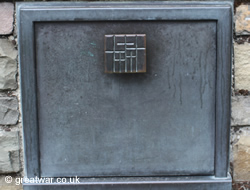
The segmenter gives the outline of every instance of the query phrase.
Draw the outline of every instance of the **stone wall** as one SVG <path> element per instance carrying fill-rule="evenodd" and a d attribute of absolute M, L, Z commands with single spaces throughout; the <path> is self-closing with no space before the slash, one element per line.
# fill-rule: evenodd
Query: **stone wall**
<path fill-rule="evenodd" d="M 22 149 L 19 147 L 22 147 L 22 135 L 20 115 L 19 94 L 18 71 L 17 58 L 18 54 L 15 37 L 16 38 L 14 26 L 15 21 L 14 12 L 14 4 L 7 2 L 1 2 L 0 5 L 0 176 L 0 190 L 16 190 L 21 189 L 21 186 L 16 186 L 13 184 L 9 184 L 5 183 L 5 176 L 9 176 L 16 177 L 22 175 Z"/>
<path fill-rule="evenodd" d="M 234 189 L 250 189 L 250 4 L 244 3 L 235 3 L 238 5 L 235 10 L 235 32 L 234 55 L 234 91 L 232 99 L 232 107 L 231 126 L 232 130 L 231 137 L 231 143 L 232 147 L 231 152 L 231 163 L 234 183 Z"/>
<path fill-rule="evenodd" d="M 17 57 L 18 56 L 16 42 L 14 7 L 14 1 L 7 2 L 0 2 L 0 176 L 0 190 L 15 190 L 22 189 L 21 185 L 17 186 L 13 182 L 8 184 L 4 181 L 6 176 L 18 177 L 23 175 L 22 130 L 20 112 L 20 103 L 19 105 L 20 96 L 18 72 Z M 241 0 L 235 1 L 235 26 L 234 49 L 233 85 L 232 100 L 231 135 L 231 170 L 234 182 L 234 189 L 241 190 L 250 189 L 250 91 L 250 7 L 250 3 L 246 4 L 247 1 Z"/>

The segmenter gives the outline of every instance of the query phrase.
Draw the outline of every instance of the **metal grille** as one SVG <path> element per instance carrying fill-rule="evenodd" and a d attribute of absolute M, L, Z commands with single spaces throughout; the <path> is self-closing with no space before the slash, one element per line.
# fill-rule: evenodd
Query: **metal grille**
<path fill-rule="evenodd" d="M 120 35 L 105 35 L 105 72 L 108 73 L 135 73 L 146 72 L 146 35 L 144 34 L 128 34 L 122 35 L 118 34 Z"/>

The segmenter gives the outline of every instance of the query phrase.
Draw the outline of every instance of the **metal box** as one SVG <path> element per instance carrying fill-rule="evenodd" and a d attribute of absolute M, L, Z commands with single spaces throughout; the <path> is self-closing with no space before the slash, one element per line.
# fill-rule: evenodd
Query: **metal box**
<path fill-rule="evenodd" d="M 231 178 L 228 172 L 230 113 L 232 14 L 232 4 L 228 2 L 128 2 L 64 3 L 18 3 L 17 8 L 19 47 L 19 54 L 25 162 L 25 174 L 29 179 L 24 182 L 24 190 L 62 189 L 67 190 L 89 189 L 93 190 L 102 189 L 152 189 L 177 190 L 181 189 L 194 190 L 198 189 L 227 190 L 231 189 Z M 37 178 L 51 178 L 51 181 L 41 181 Z M 71 177 L 79 176 L 79 180 L 72 181 Z"/>

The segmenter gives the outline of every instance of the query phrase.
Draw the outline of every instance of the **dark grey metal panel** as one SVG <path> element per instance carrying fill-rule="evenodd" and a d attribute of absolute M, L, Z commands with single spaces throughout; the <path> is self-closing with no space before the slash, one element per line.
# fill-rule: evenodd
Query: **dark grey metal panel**
<path fill-rule="evenodd" d="M 217 74 L 223 73 L 223 77 L 217 77 L 218 81 L 222 88 L 218 87 L 217 102 L 224 101 L 218 104 L 217 113 L 217 118 L 221 120 L 216 122 L 216 141 L 219 145 L 216 149 L 215 160 L 216 158 L 215 170 L 217 176 L 225 176 L 228 164 L 228 129 L 226 125 L 229 123 L 229 118 L 226 118 L 229 112 L 228 105 L 226 105 L 230 100 L 228 91 L 229 77 L 229 70 L 218 66 L 219 64 L 230 62 L 230 50 L 226 47 L 230 47 L 230 23 L 223 24 L 223 20 L 231 18 L 230 9 L 231 11 L 231 3 L 218 2 L 200 3 L 193 2 L 188 5 L 188 3 L 173 3 L 169 2 L 165 3 L 146 3 L 142 6 L 140 3 L 127 4 L 105 3 L 107 11 L 103 3 L 84 3 L 74 4 L 74 8 L 70 7 L 71 3 L 50 3 L 46 4 L 42 3 L 20 4 L 18 7 L 18 18 L 22 13 L 22 20 L 19 19 L 19 44 L 27 44 L 20 47 L 20 54 L 25 56 L 20 59 L 20 63 L 22 87 L 22 101 L 23 105 L 27 103 L 32 106 L 23 106 L 23 112 L 28 112 L 23 117 L 25 127 L 24 126 L 26 161 L 26 172 L 28 176 L 36 176 L 39 170 L 38 157 L 38 144 L 36 118 L 36 99 L 34 86 L 35 84 L 35 79 L 32 73 L 34 69 L 33 65 L 34 61 L 32 54 L 34 49 L 33 42 L 33 22 L 38 21 L 55 20 L 53 21 L 78 20 L 152 20 L 213 20 L 217 21 L 218 35 L 217 39 L 219 47 L 218 51 Z M 220 98 L 224 93 L 228 94 L 225 99 Z M 219 50 L 224 50 L 226 54 L 222 54 Z M 90 12 L 86 11 L 87 7 L 91 8 Z M 113 5 L 119 8 L 109 8 Z M 132 4 L 133 10 L 128 9 Z M 149 10 L 143 12 L 142 9 L 150 9 Z M 20 30 L 20 28 L 26 28 L 26 30 Z M 40 5 L 44 6 L 44 8 L 38 7 Z M 26 73 L 24 77 L 22 73 Z M 28 85 L 30 81 L 32 85 Z M 145 17 L 145 12 L 148 16 Z M 27 74 L 24 70 L 28 71 Z M 26 48 L 26 50 L 21 49 Z"/>
<path fill-rule="evenodd" d="M 174 178 L 176 177 L 168 178 L 150 178 L 152 177 L 144 178 L 126 178 L 121 179 L 117 178 L 101 179 L 90 179 L 80 180 L 80 183 L 76 184 L 41 184 L 24 184 L 24 190 L 57 190 L 61 189 L 66 190 L 78 190 L 82 189 L 87 190 L 143 190 L 184 190 L 182 189 L 189 190 L 231 190 L 232 183 L 231 182 L 231 177 L 216 179 L 212 177 L 208 176 L 207 177 L 201 176 L 194 177 L 182 177 Z"/>
<path fill-rule="evenodd" d="M 216 22 L 159 22 L 155 21 L 139 22 L 122 22 L 43 23 L 35 25 L 37 61 L 36 60 L 37 76 L 38 108 L 41 176 L 127 176 L 178 175 L 203 175 L 214 174 L 215 104 L 216 36 Z M 147 36 L 147 58 L 148 68 L 146 74 L 126 74 L 112 75 L 104 73 L 104 35 L 114 32 L 120 34 L 124 33 L 135 34 L 144 32 Z"/>

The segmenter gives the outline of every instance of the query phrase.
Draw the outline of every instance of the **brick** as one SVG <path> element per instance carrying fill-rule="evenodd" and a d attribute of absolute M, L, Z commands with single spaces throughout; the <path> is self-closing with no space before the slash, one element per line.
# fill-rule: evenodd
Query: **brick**
<path fill-rule="evenodd" d="M 0 124 L 5 125 L 7 125 L 16 124 L 18 120 L 19 115 L 18 106 L 18 102 L 16 97 L 0 97 Z"/>
<path fill-rule="evenodd" d="M 240 5 L 240 6 L 236 8 L 235 23 L 235 30 L 237 35 L 249 35 L 250 33 L 250 4 L 246 4 L 244 5 Z"/>
<path fill-rule="evenodd" d="M 0 134 L 0 161 L 1 159 L 0 166 L 0 173 L 11 173 L 20 171 L 20 160 L 19 153 L 20 155 L 19 136 L 19 132 L 17 131 L 5 132 L 1 131 Z"/>
<path fill-rule="evenodd" d="M 250 45 L 249 43 L 245 43 L 240 45 L 236 44 L 235 44 L 234 48 L 235 58 L 235 88 L 239 90 L 240 89 L 245 89 L 250 90 Z"/>
<path fill-rule="evenodd" d="M 4 3 L 0 3 L 0 34 L 2 35 L 6 35 L 12 33 L 13 29 L 13 25 L 14 11 L 14 7 L 13 3 L 9 3 L 5 2 Z"/>

